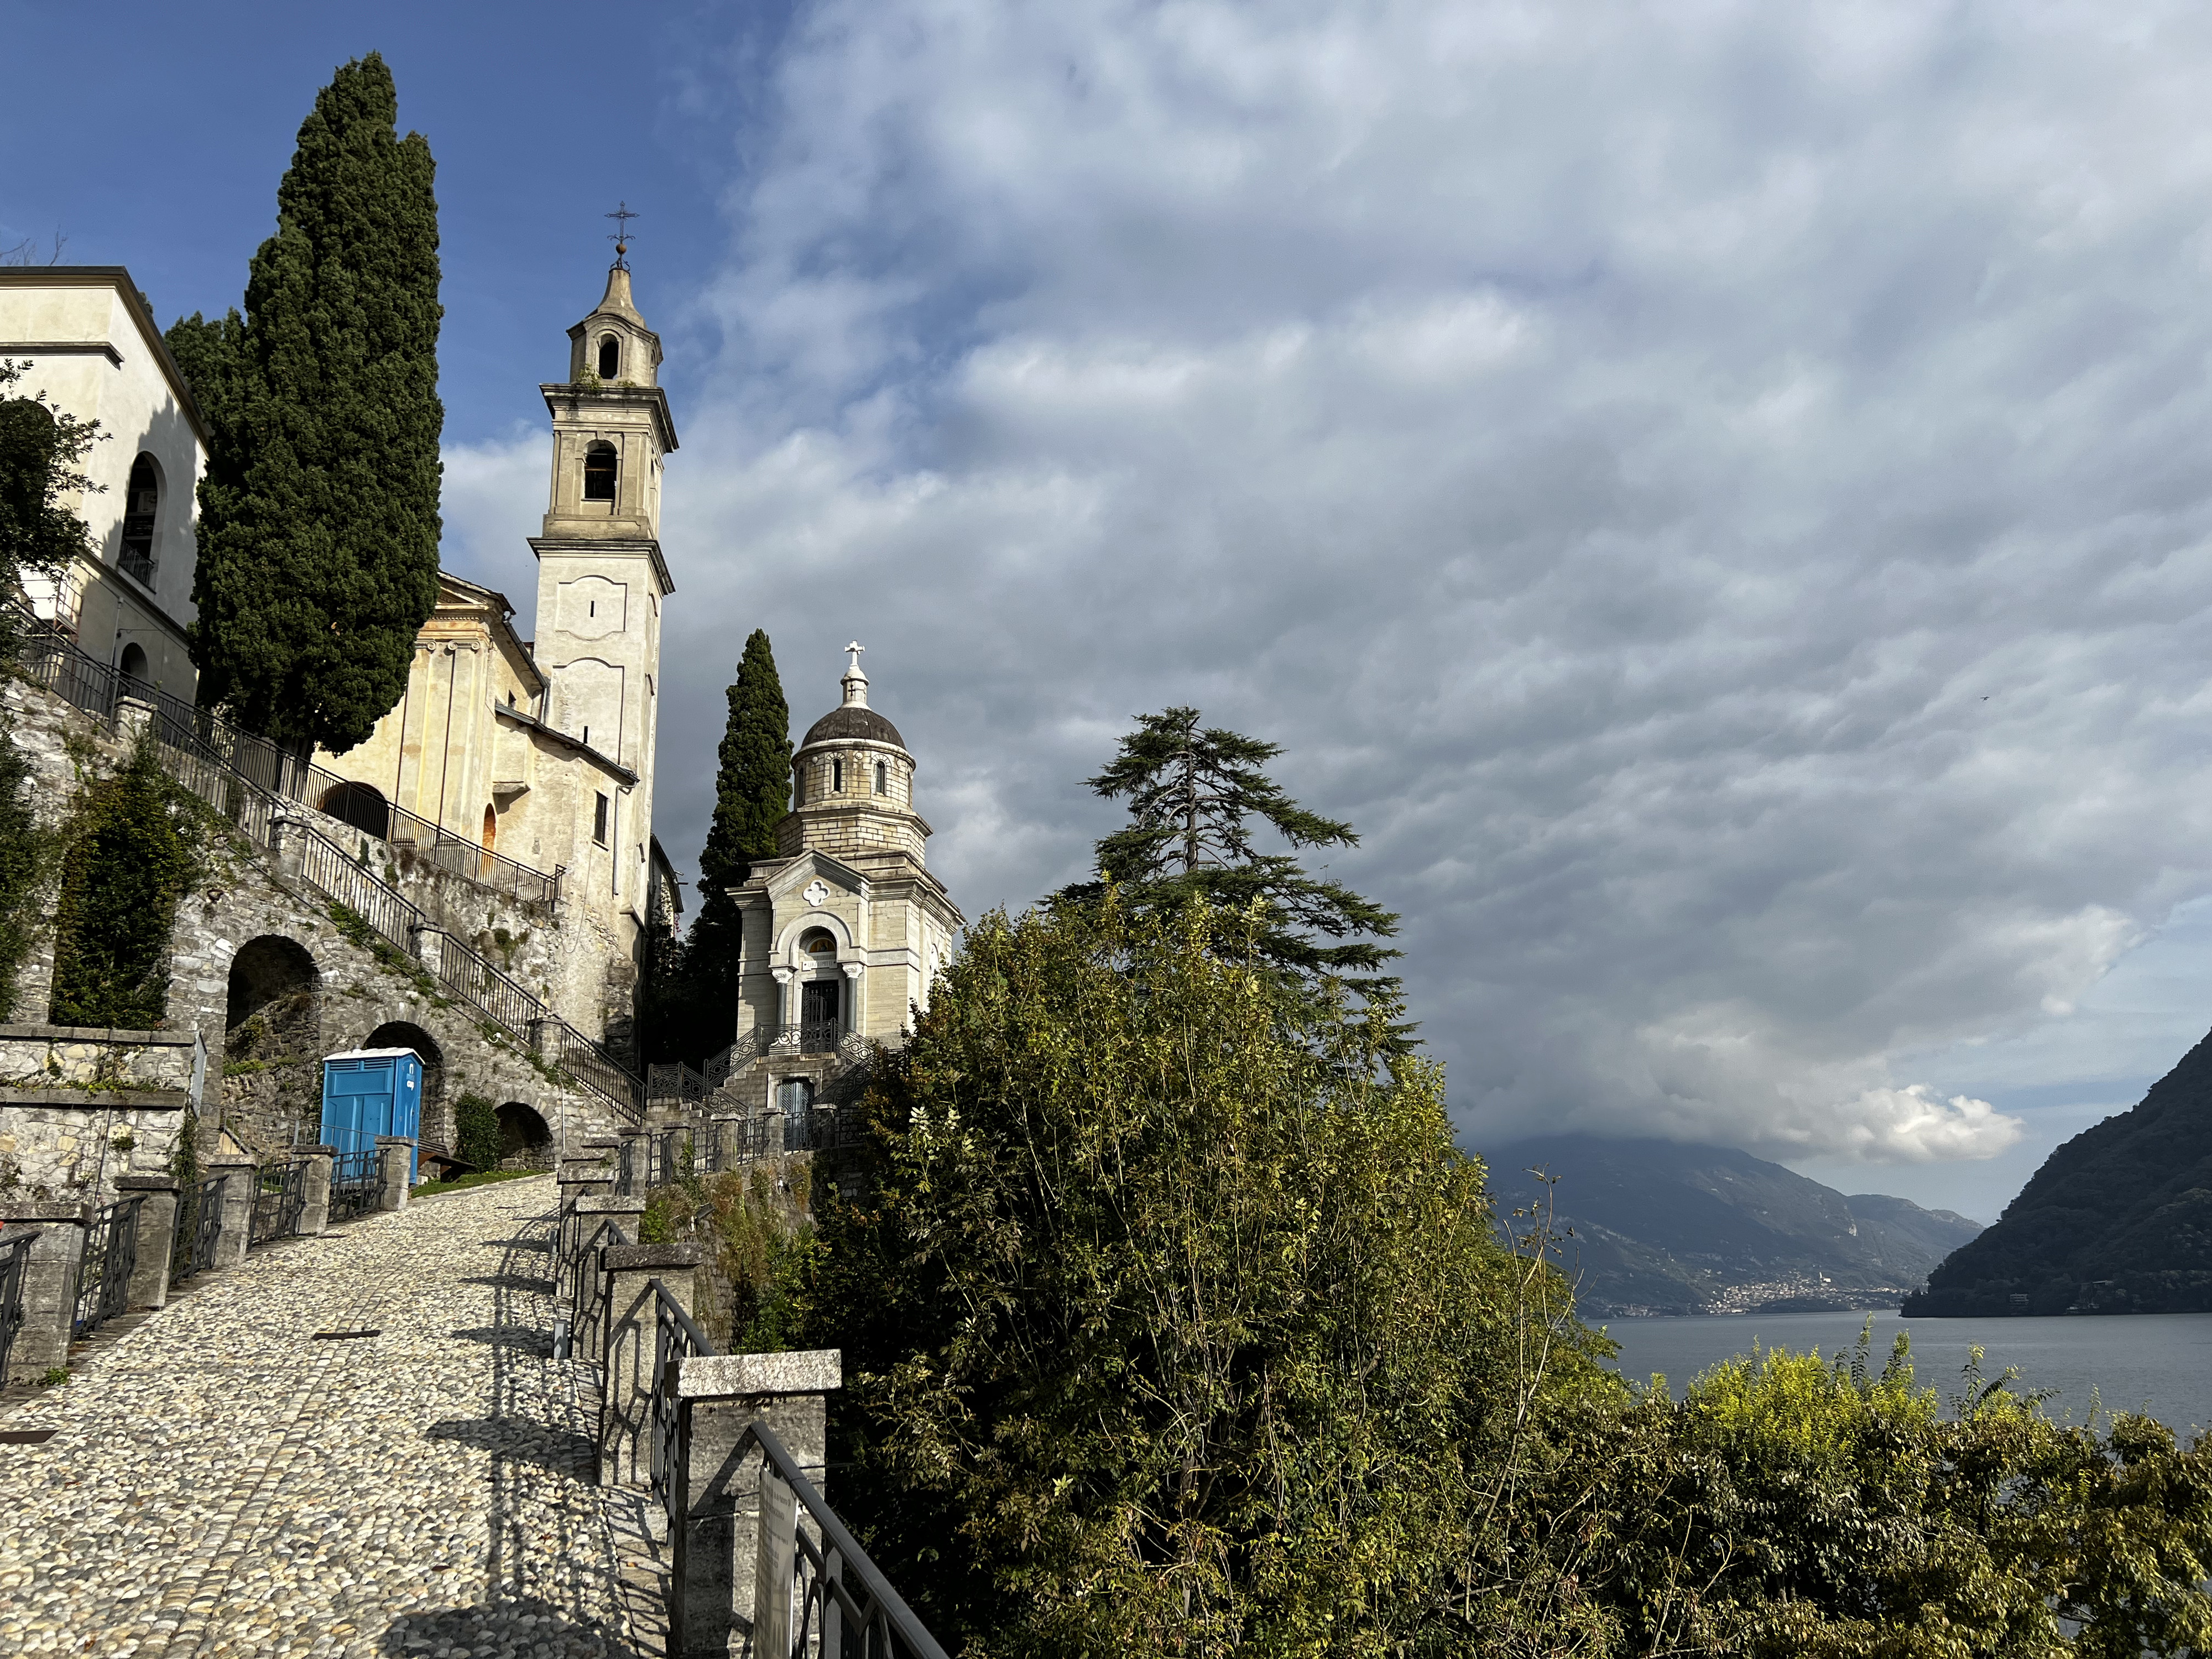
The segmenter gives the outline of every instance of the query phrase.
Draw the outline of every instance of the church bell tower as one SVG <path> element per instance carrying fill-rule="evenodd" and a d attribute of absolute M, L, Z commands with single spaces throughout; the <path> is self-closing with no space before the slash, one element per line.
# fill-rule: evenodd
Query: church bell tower
<path fill-rule="evenodd" d="M 615 798 L 606 828 L 611 893 L 643 921 L 649 881 L 661 606 L 673 587 L 658 538 L 664 458 L 678 446 L 667 398 L 657 383 L 661 343 L 635 307 L 629 271 L 619 249 L 601 301 L 571 330 L 568 380 L 540 386 L 553 425 L 551 477 L 542 534 L 530 540 L 539 563 L 535 661 L 549 683 L 544 721 L 636 777 Z"/>

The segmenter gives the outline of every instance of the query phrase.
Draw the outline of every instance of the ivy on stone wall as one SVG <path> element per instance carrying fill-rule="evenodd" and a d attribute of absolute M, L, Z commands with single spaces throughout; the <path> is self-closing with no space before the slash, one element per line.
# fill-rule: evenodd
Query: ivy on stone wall
<path fill-rule="evenodd" d="M 190 806 L 160 769 L 152 744 L 143 742 L 125 769 L 90 787 L 64 832 L 61 887 L 57 912 L 51 1018 L 58 1024 L 148 1030 L 158 1025 L 167 1011 L 170 934 L 179 900 L 193 884 L 198 867 Z"/>
<path fill-rule="evenodd" d="M 0 1019 L 15 1017 L 15 981 L 31 951 L 39 921 L 33 908 L 42 874 L 52 851 L 54 836 L 37 825 L 30 805 L 28 760 L 13 744 L 9 731 L 0 726 Z"/>
<path fill-rule="evenodd" d="M 503 1143 L 495 1107 L 490 1099 L 473 1092 L 461 1094 L 454 1103 L 456 1157 L 479 1171 L 495 1169 L 503 1155 Z"/>

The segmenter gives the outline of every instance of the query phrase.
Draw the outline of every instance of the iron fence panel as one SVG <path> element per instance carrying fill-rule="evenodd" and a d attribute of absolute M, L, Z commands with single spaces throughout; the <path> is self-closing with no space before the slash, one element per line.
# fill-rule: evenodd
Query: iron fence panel
<path fill-rule="evenodd" d="M 71 1332 L 78 1338 L 88 1335 L 107 1320 L 128 1310 L 130 1281 L 136 1265 L 138 1218 L 144 1198 L 137 1195 L 100 1208 L 88 1225 L 75 1288 Z"/>
<path fill-rule="evenodd" d="M 378 1152 L 373 1147 L 336 1154 L 331 1159 L 329 1218 L 332 1224 L 352 1219 L 375 1211 L 380 1194 L 380 1173 Z"/>
<path fill-rule="evenodd" d="M 179 1205 L 176 1233 L 173 1246 L 172 1280 L 177 1283 L 213 1266 L 222 1232 L 222 1203 L 228 1176 L 212 1177 L 198 1184 L 189 1203 Z"/>
<path fill-rule="evenodd" d="M 514 1034 L 528 1041 L 532 1023 L 544 1017 L 544 1005 L 527 989 L 447 933 L 442 939 L 438 953 L 441 979 L 447 987 Z"/>
<path fill-rule="evenodd" d="M 15 1335 L 24 1322 L 23 1293 L 29 1252 L 39 1230 L 18 1227 L 9 1228 L 0 1240 L 0 1386 L 5 1386 Z"/>
<path fill-rule="evenodd" d="M 259 1246 L 295 1232 L 304 1200 L 306 1164 L 295 1159 L 279 1165 L 261 1165 L 255 1170 L 256 1184 L 249 1227 L 249 1246 Z"/>

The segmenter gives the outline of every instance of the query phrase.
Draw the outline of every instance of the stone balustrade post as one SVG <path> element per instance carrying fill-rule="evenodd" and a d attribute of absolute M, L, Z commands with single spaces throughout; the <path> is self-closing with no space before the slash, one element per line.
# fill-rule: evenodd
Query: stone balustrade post
<path fill-rule="evenodd" d="M 442 977 L 444 932 L 433 925 L 418 923 L 410 925 L 408 931 L 410 951 L 427 973 L 434 979 Z"/>
<path fill-rule="evenodd" d="M 842 1386 L 842 1356 L 837 1349 L 778 1353 L 692 1357 L 678 1361 L 673 1391 L 689 1419 L 682 1466 L 675 1473 L 680 1523 L 671 1527 L 668 1653 L 680 1659 L 751 1651 L 759 1549 L 762 1452 L 744 1437 L 751 1423 L 764 1420 L 783 1443 L 808 1479 L 826 1498 L 826 1393 Z"/>
<path fill-rule="evenodd" d="M 120 1199 L 140 1198 L 129 1300 L 131 1307 L 158 1310 L 165 1306 L 170 1279 L 180 1183 L 168 1175 L 133 1175 L 118 1177 L 115 1182 Z"/>
<path fill-rule="evenodd" d="M 647 1486 L 650 1481 L 649 1414 L 657 1354 L 657 1300 L 652 1284 L 658 1279 L 687 1315 L 692 1311 L 694 1271 L 702 1255 L 699 1245 L 690 1243 L 603 1247 L 599 1261 L 605 1282 L 607 1315 L 600 1334 L 603 1354 L 599 1469 L 601 1486 Z"/>
<path fill-rule="evenodd" d="M 211 1267 L 219 1271 L 243 1262 L 250 1244 L 253 1211 L 259 1184 L 258 1168 L 252 1158 L 236 1155 L 210 1158 L 204 1165 L 208 1178 L 222 1177 L 221 1230 Z"/>
<path fill-rule="evenodd" d="M 609 1195 L 579 1199 L 576 1212 L 577 1235 L 576 1256 L 583 1267 L 571 1285 L 578 1302 L 574 1308 L 573 1353 L 599 1364 L 605 1355 L 604 1316 L 605 1307 L 600 1257 L 602 1249 L 616 1243 L 635 1244 L 645 1203 L 641 1198 Z M 623 1237 L 618 1242 L 611 1237 L 611 1230 L 619 1227 Z"/>
<path fill-rule="evenodd" d="M 79 1206 L 51 1202 L 10 1203 L 0 1211 L 7 1224 L 0 1237 L 14 1237 L 19 1231 L 36 1229 L 25 1264 L 21 1310 L 22 1316 L 9 1355 L 6 1382 L 40 1381 L 49 1369 L 65 1365 L 74 1323 L 75 1296 L 86 1242 L 85 1215 Z"/>
<path fill-rule="evenodd" d="M 318 1237 L 325 1232 L 329 1227 L 331 1188 L 337 1147 L 325 1145 L 295 1146 L 295 1153 L 305 1164 L 302 1188 L 302 1201 L 295 1231 L 300 1237 Z"/>
<path fill-rule="evenodd" d="M 305 819 L 280 809 L 272 814 L 270 823 L 270 850 L 278 874 L 296 878 L 301 874 L 304 860 L 307 831 L 310 826 Z"/>
<path fill-rule="evenodd" d="M 393 1212 L 404 1208 L 409 1200 L 413 1159 L 416 1141 L 413 1137 L 379 1135 L 374 1138 L 378 1154 L 380 1191 L 377 1209 Z"/>

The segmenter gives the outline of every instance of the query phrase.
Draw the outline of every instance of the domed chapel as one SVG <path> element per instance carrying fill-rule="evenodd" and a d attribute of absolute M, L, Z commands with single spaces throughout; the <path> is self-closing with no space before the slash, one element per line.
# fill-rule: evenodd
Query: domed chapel
<path fill-rule="evenodd" d="M 742 962 L 731 1073 L 723 1097 L 743 1110 L 778 1109 L 791 1116 L 835 1094 L 834 1084 L 863 1058 L 871 1042 L 897 1042 L 927 1002 L 932 979 L 948 960 L 964 919 L 924 860 L 930 826 L 914 808 L 915 761 L 893 723 L 869 705 L 869 681 L 859 665 L 863 646 L 850 644 L 841 703 L 812 724 L 793 756 L 793 808 L 777 824 L 778 856 L 752 861 L 747 881 L 730 891 L 742 918 Z"/>

